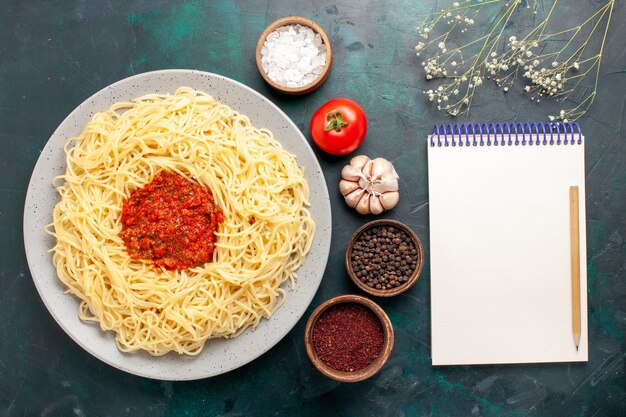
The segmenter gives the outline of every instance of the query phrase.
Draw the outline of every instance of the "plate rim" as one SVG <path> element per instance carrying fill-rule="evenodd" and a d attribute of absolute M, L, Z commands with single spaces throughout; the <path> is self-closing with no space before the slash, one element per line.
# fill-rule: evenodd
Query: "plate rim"
<path fill-rule="evenodd" d="M 149 71 L 136 74 L 118 80 L 101 88 L 86 98 L 63 119 L 48 138 L 42 148 L 29 178 L 24 204 L 22 226 L 24 247 L 30 274 L 39 298 L 45 306 L 48 312 L 65 333 L 84 350 L 97 359 L 115 368 L 133 375 L 163 381 L 186 381 L 204 379 L 221 375 L 238 369 L 261 357 L 284 339 L 295 327 L 302 318 L 319 290 L 328 262 L 332 240 L 332 211 L 329 192 L 324 173 L 312 147 L 300 129 L 284 111 L 268 98 L 254 89 L 236 80 L 219 74 L 200 70 L 176 68 Z M 324 215 L 328 221 L 327 240 L 320 245 L 324 251 L 321 264 L 317 267 L 321 272 L 310 297 L 304 300 L 301 310 L 291 325 L 287 326 L 280 336 L 272 343 L 251 355 L 234 366 L 215 372 L 207 372 L 203 375 L 190 374 L 180 375 L 156 375 L 145 371 L 133 369 L 91 349 L 88 344 L 72 331 L 44 295 L 43 282 L 33 274 L 36 254 L 32 252 L 28 244 L 30 232 L 28 226 L 34 221 L 27 210 L 33 206 L 34 192 L 33 187 L 35 174 L 44 166 L 45 151 L 50 148 L 52 139 L 58 136 L 79 110 L 109 89 L 140 79 L 161 76 L 167 74 L 205 76 L 212 80 L 229 83 L 257 97 L 273 110 L 298 133 L 298 137 L 311 157 L 314 165 L 311 169 L 319 174 L 324 185 L 320 204 L 326 205 Z M 63 294 L 66 296 L 78 302 L 77 298 L 70 294 Z M 96 324 L 79 321 L 86 326 L 96 326 Z M 115 335 L 113 331 L 103 331 L 98 327 L 98 331 Z M 161 358 L 149 355 L 150 361 Z M 56 270 L 53 279 L 58 281 Z M 135 353 L 150 355 L 142 351 Z M 248 328 L 245 333 L 255 330 Z M 190 355 L 180 355 L 186 359 Z M 240 112 L 237 108 L 231 106 L 235 111 Z M 171 352 L 165 356 L 176 354 Z M 74 312 L 78 316 L 78 309 Z M 316 233 L 320 232 L 316 227 Z"/>

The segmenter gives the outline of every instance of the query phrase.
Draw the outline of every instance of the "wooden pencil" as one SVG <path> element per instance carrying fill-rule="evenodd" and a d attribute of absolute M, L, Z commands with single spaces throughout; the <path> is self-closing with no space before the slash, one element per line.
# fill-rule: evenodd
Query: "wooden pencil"
<path fill-rule="evenodd" d="M 572 330 L 576 349 L 578 350 L 580 341 L 581 331 L 581 311 L 580 288 L 580 247 L 579 224 L 579 191 L 578 186 L 570 186 L 570 231 L 571 253 L 571 275 L 572 297 Z"/>

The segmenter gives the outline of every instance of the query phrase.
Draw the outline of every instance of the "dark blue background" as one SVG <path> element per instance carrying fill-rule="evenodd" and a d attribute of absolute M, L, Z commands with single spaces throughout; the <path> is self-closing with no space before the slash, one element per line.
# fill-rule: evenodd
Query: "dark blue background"
<path fill-rule="evenodd" d="M 245 83 L 275 101 L 308 136 L 308 122 L 313 112 L 328 99 L 342 95 L 358 101 L 368 114 L 370 129 L 360 153 L 392 159 L 401 177 L 401 203 L 387 217 L 400 219 L 420 234 L 428 254 L 428 199 L 425 137 L 434 124 L 450 120 L 426 102 L 421 90 L 428 89 L 413 49 L 418 40 L 415 30 L 417 15 L 433 8 L 435 1 L 203 1 L 0 1 L 0 362 L 0 416 L 249 416 L 594 416 L 626 416 L 626 285 L 625 281 L 626 147 L 624 107 L 626 103 L 625 6 L 617 3 L 605 50 L 596 104 L 580 122 L 586 135 L 587 236 L 590 353 L 588 363 L 509 366 L 452 367 L 435 368 L 430 365 L 429 263 L 415 287 L 405 295 L 379 302 L 390 315 L 396 331 L 395 350 L 381 374 L 358 384 L 338 384 L 322 377 L 310 366 L 302 340 L 306 317 L 321 301 L 341 293 L 357 292 L 344 273 L 343 255 L 349 237 L 366 219 L 346 207 L 336 189 L 341 169 L 350 157 L 334 158 L 317 152 L 329 186 L 333 213 L 333 239 L 328 266 L 320 290 L 305 316 L 284 340 L 256 361 L 225 375 L 200 381 L 177 383 L 155 381 L 125 374 L 90 356 L 66 336 L 44 307 L 31 280 L 24 253 L 22 231 L 23 204 L 30 175 L 42 147 L 63 118 L 82 101 L 106 85 L 135 73 L 166 68 L 191 68 L 215 72 Z M 268 89 L 255 67 L 254 52 L 258 35 L 273 19 L 294 14 L 311 18 L 327 31 L 335 51 L 335 63 L 328 80 L 318 91 L 300 98 L 285 97 Z M 526 96 L 514 91 L 505 94 L 488 85 L 464 122 L 505 121 L 545 121 L 548 107 L 531 103 Z M 598 8 L 598 1 L 571 1 L 557 18 L 576 18 Z"/>

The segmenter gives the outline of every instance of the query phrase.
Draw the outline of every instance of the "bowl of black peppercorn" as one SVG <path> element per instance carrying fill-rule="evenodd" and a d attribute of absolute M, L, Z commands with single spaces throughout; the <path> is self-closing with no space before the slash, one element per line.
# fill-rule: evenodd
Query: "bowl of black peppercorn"
<path fill-rule="evenodd" d="M 388 219 L 382 219 L 370 222 L 364 225 L 355 232 L 350 241 L 346 250 L 345 261 L 348 275 L 359 288 L 369 294 L 380 297 L 390 297 L 403 293 L 413 286 L 420 276 L 423 265 L 424 253 L 422 244 L 416 233 L 410 228 L 401 222 Z"/>

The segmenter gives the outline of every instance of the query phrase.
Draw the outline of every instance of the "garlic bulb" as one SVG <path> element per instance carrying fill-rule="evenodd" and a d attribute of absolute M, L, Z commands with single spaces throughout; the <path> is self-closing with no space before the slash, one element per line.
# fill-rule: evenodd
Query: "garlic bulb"
<path fill-rule="evenodd" d="M 398 183 L 399 178 L 392 164 L 384 158 L 371 159 L 364 155 L 360 155 L 353 158 L 342 170 L 342 179 L 339 184 L 339 188 L 347 204 L 361 214 L 371 213 L 377 215 L 396 206 L 399 200 Z"/>

